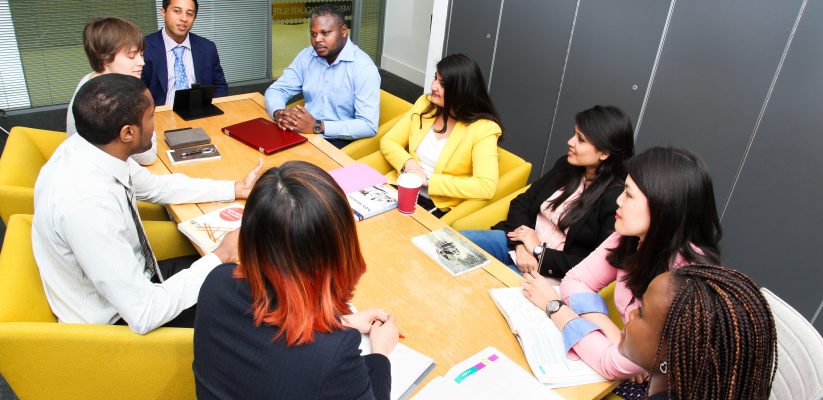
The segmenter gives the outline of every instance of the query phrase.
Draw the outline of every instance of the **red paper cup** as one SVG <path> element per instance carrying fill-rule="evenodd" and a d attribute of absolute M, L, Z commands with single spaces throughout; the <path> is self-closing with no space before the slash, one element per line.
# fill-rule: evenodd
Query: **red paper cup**
<path fill-rule="evenodd" d="M 423 183 L 422 177 L 412 173 L 405 173 L 400 175 L 397 180 L 398 188 L 398 209 L 401 213 L 408 214 L 414 213 L 418 194 Z"/>

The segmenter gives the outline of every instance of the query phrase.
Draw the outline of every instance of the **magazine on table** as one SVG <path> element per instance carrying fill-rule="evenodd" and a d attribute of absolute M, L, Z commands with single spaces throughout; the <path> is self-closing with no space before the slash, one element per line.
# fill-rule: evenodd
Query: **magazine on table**
<path fill-rule="evenodd" d="M 464 239 L 449 228 L 444 228 L 421 235 L 412 238 L 412 242 L 425 253 L 455 277 L 478 268 L 489 262 L 488 258 L 482 254 Z"/>
<path fill-rule="evenodd" d="M 349 166 L 329 171 L 329 173 L 335 180 L 344 192 L 356 218 L 362 220 L 388 211 L 397 207 L 397 191 L 386 183 L 387 178 L 371 167 L 362 163 L 357 163 Z"/>
<path fill-rule="evenodd" d="M 385 184 L 380 184 L 366 187 L 346 194 L 349 204 L 358 220 L 363 220 L 390 210 L 397 207 L 397 191 Z"/>
<path fill-rule="evenodd" d="M 232 204 L 191 219 L 178 223 L 178 229 L 195 244 L 207 252 L 214 250 L 221 242 L 225 234 L 240 227 L 244 208 L 243 204 L 233 203 Z"/>

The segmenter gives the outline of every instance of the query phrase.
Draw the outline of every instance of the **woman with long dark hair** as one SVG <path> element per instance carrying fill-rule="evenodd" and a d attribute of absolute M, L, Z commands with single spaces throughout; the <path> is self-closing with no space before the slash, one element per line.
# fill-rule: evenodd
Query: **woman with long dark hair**
<path fill-rule="evenodd" d="M 452 54 L 437 62 L 437 71 L 431 86 L 432 93 L 419 98 L 408 113 L 381 139 L 381 151 L 386 160 L 396 171 L 418 174 L 424 183 L 417 202 L 440 217 L 466 199 L 489 199 L 494 196 L 499 181 L 497 142 L 502 133 L 500 120 L 487 92 L 482 74 L 476 62 L 462 54 Z"/>
<path fill-rule="evenodd" d="M 547 279 L 534 272 L 525 275 L 524 287 L 526 296 L 546 313 L 564 333 L 565 346 L 572 358 L 578 357 L 605 377 L 611 379 L 633 378 L 640 382 L 647 377 L 645 369 L 619 354 L 617 347 L 621 335 L 620 329 L 609 319 L 607 305 L 597 292 L 615 281 L 614 298 L 615 305 L 625 324 L 630 312 L 641 306 L 641 299 L 649 284 L 655 277 L 674 268 L 690 263 L 719 264 L 721 228 L 716 209 L 712 181 L 704 164 L 697 156 L 685 150 L 655 147 L 627 160 L 625 187 L 617 202 L 615 232 L 587 257 L 567 273 L 560 286 L 562 299 Z"/>
<path fill-rule="evenodd" d="M 621 354 L 649 372 L 651 376 L 648 392 L 650 400 L 675 399 L 768 399 L 777 366 L 777 345 L 774 319 L 766 299 L 751 279 L 738 271 L 717 266 L 701 265 L 689 265 L 657 276 L 649 285 L 643 299 L 643 305 L 631 312 L 619 348 Z"/>
<path fill-rule="evenodd" d="M 632 121 L 618 107 L 597 105 L 576 114 L 574 133 L 568 141 L 568 153 L 557 160 L 552 169 L 511 202 L 507 219 L 498 223 L 489 230 L 469 230 L 461 233 L 515 271 L 526 273 L 537 269 L 541 275 L 555 279 L 557 285 L 566 272 L 588 255 L 613 232 L 617 197 L 622 193 L 625 176 L 623 162 L 634 154 Z"/>
<path fill-rule="evenodd" d="M 239 264 L 223 264 L 209 274 L 200 291 L 194 338 L 194 371 L 198 398 L 221 398 L 334 399 L 341 398 L 388 399 L 390 391 L 390 365 L 387 356 L 397 343 L 400 334 L 393 318 L 381 310 L 366 310 L 352 315 L 348 305 L 355 287 L 366 268 L 360 249 L 353 215 L 343 192 L 328 174 L 316 166 L 300 161 L 289 161 L 264 173 L 251 191 L 246 204 L 239 235 Z M 369 335 L 374 353 L 364 356 L 360 355 L 361 332 Z"/>

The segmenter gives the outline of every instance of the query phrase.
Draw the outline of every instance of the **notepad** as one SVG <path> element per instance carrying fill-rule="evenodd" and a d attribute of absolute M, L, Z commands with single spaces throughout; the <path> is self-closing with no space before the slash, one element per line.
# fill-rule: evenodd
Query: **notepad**
<path fill-rule="evenodd" d="M 541 384 L 532 376 L 494 347 L 488 347 L 453 367 L 442 377 L 434 377 L 412 400 L 440 400 L 461 399 L 484 400 L 511 399 L 526 400 L 562 400 L 563 398 L 556 394 L 550 389 Z"/>

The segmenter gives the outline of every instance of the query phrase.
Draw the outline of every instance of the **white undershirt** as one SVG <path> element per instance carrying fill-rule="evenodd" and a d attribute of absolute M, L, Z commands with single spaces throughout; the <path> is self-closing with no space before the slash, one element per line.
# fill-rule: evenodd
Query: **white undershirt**
<path fill-rule="evenodd" d="M 426 176 L 431 176 L 434 172 L 434 168 L 446 144 L 448 137 L 445 137 L 441 139 L 436 138 L 435 133 L 431 128 L 426 134 L 416 150 L 417 155 L 419 160 L 420 166 Z M 428 187 L 423 187 L 420 192 L 420 194 L 429 199 Z"/>

